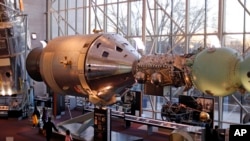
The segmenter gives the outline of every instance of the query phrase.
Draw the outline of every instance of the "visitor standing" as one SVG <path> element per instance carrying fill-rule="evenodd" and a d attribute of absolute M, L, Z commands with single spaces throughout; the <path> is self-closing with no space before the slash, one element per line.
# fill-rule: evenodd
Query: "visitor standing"
<path fill-rule="evenodd" d="M 43 106 L 42 113 L 42 118 L 43 124 L 45 124 L 48 118 L 48 113 L 46 108 L 44 107 Z"/>
<path fill-rule="evenodd" d="M 46 122 L 45 123 L 43 127 L 43 128 L 45 131 L 46 140 L 49 141 L 50 141 L 51 137 L 52 137 L 53 129 L 57 132 L 58 132 L 58 130 L 53 122 L 51 122 L 51 117 L 48 117 L 48 121 Z"/>

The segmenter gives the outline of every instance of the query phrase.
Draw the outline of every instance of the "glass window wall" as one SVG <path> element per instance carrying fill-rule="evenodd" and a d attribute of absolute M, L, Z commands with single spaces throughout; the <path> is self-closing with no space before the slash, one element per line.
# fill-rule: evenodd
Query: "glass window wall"
<path fill-rule="evenodd" d="M 191 52 L 201 47 L 218 47 L 222 46 L 234 48 L 243 54 L 247 51 L 250 46 L 250 26 L 246 26 L 250 24 L 250 6 L 249 1 L 215 0 L 137 0 L 130 1 L 120 0 L 105 0 L 101 1 L 93 0 L 48 0 L 49 13 L 50 19 L 49 27 L 50 31 L 48 37 L 52 38 L 63 35 L 86 34 L 91 34 L 95 30 L 99 30 L 105 32 L 109 32 L 121 34 L 130 41 L 133 45 L 138 47 L 145 46 L 144 54 L 161 53 L 168 53 L 181 54 Z M 248 93 L 243 95 L 236 92 L 234 95 L 223 98 L 223 112 L 218 113 L 219 102 L 218 97 L 215 97 L 215 110 L 214 120 L 219 121 L 218 115 L 222 116 L 223 127 L 226 128 L 233 123 L 241 123 L 244 116 L 247 111 L 249 104 L 249 98 Z M 155 96 L 145 95 L 143 99 L 143 116 L 152 118 L 161 119 L 160 113 L 162 105 L 169 101 L 176 101 L 178 98 L 178 88 L 170 87 L 165 87 L 163 97 Z M 193 88 L 184 94 L 199 95 L 203 94 L 197 90 Z"/>

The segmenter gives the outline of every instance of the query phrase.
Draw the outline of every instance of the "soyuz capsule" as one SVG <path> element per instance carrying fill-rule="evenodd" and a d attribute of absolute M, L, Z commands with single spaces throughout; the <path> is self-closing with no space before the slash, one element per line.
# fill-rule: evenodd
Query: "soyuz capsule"
<path fill-rule="evenodd" d="M 29 54 L 26 60 L 26 66 L 28 74 L 36 81 L 43 81 L 56 92 L 60 94 L 66 94 L 78 96 L 88 96 L 90 101 L 95 104 L 108 105 L 115 102 L 115 94 L 121 93 L 125 88 L 135 83 L 132 71 L 133 64 L 141 57 L 135 48 L 125 39 L 119 35 L 115 34 L 93 34 L 89 35 L 79 35 L 63 37 L 58 37 L 48 42 L 48 45 L 44 48 L 34 48 Z"/>

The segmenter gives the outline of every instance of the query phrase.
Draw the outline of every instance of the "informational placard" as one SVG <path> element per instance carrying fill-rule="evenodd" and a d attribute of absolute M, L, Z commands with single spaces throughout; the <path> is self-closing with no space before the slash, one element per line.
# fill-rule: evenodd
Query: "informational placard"
<path fill-rule="evenodd" d="M 249 141 L 250 137 L 250 125 L 230 125 L 229 134 L 229 141 Z"/>
<path fill-rule="evenodd" d="M 110 121 L 111 109 L 105 108 L 107 109 L 99 108 L 94 108 L 94 141 L 111 141 L 111 123 Z"/>

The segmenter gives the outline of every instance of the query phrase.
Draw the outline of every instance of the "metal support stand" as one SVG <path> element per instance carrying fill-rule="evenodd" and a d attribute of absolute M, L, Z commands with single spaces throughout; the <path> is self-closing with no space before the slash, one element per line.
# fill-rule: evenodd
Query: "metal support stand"
<path fill-rule="evenodd" d="M 218 124 L 219 128 L 222 128 L 223 112 L 223 97 L 219 97 L 218 106 Z"/>
<path fill-rule="evenodd" d="M 153 133 L 153 126 L 149 125 L 147 125 L 147 134 L 150 135 Z"/>

